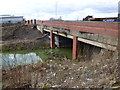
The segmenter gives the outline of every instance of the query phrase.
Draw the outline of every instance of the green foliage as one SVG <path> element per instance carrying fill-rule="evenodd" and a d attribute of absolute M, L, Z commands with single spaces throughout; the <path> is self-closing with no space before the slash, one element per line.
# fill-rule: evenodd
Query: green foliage
<path fill-rule="evenodd" d="M 112 85 L 112 87 L 116 87 L 120 86 L 120 81 L 117 82 Z"/>
<path fill-rule="evenodd" d="M 78 62 L 79 60 L 78 59 L 74 59 L 74 61 Z"/>
<path fill-rule="evenodd" d="M 46 60 L 46 63 L 50 63 L 50 60 Z"/>
<path fill-rule="evenodd" d="M 9 51 L 9 48 L 4 48 L 3 46 L 2 51 L 3 52 Z"/>
<path fill-rule="evenodd" d="M 18 50 L 23 50 L 23 48 L 20 44 L 20 46 L 18 46 Z"/>
<path fill-rule="evenodd" d="M 13 51 L 14 49 L 12 47 L 8 48 L 6 47 L 2 47 L 2 52 Z"/>
<path fill-rule="evenodd" d="M 51 47 L 49 47 L 39 47 L 39 49 L 47 49 Z"/>
<path fill-rule="evenodd" d="M 83 53 L 83 49 L 80 49 L 80 54 L 82 57 Z"/>
<path fill-rule="evenodd" d="M 31 48 L 31 50 L 35 50 L 35 48 Z"/>
<path fill-rule="evenodd" d="M 16 68 L 21 68 L 22 66 L 23 65 L 20 65 L 16 66 Z"/>
<path fill-rule="evenodd" d="M 51 88 L 53 86 L 51 86 L 47 84 L 46 85 L 45 84 L 43 88 Z"/>
<path fill-rule="evenodd" d="M 61 61 L 63 60 L 59 57 L 55 58 L 55 61 Z"/>
<path fill-rule="evenodd" d="M 13 48 L 11 47 L 10 46 L 9 51 L 13 51 Z"/>

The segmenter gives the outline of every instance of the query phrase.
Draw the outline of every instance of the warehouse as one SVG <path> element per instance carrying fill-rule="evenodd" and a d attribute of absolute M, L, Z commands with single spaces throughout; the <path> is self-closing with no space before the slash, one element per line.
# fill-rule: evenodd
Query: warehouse
<path fill-rule="evenodd" d="M 117 22 L 118 21 L 118 17 L 112 17 L 100 18 L 93 18 L 93 16 L 88 16 L 84 18 L 83 17 L 83 21 L 96 21 L 109 22 Z"/>
<path fill-rule="evenodd" d="M 14 24 L 23 23 L 23 16 L 17 16 L 5 15 L 0 15 L 0 24 Z"/>

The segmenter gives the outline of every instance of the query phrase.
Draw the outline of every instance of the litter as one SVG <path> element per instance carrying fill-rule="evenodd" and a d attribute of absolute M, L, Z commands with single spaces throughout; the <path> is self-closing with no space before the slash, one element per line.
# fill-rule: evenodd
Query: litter
<path fill-rule="evenodd" d="M 87 73 L 88 73 L 92 70 L 88 70 L 86 71 L 84 72 Z"/>
<path fill-rule="evenodd" d="M 85 74 L 81 74 L 81 76 L 85 76 Z"/>

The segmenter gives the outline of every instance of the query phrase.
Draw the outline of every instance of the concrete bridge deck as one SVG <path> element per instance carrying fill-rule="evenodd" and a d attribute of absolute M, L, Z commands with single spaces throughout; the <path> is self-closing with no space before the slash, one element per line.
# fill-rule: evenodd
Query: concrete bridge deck
<path fill-rule="evenodd" d="M 73 59 L 76 59 L 77 43 L 77 41 L 79 41 L 89 44 L 99 47 L 114 51 L 116 51 L 118 47 L 118 23 L 116 22 L 117 23 L 100 22 L 81 22 L 65 21 L 38 21 L 34 20 L 34 24 L 37 24 L 38 31 L 39 29 L 44 35 L 44 31 L 50 32 L 51 40 L 51 47 L 53 48 L 55 47 L 54 42 L 55 42 L 53 33 L 61 36 L 65 36 L 64 37 L 73 39 Z M 28 21 L 28 25 L 29 24 L 33 22 Z"/>

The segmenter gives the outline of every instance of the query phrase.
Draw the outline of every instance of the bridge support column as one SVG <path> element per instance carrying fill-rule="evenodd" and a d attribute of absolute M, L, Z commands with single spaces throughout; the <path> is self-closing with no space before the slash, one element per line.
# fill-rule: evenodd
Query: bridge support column
<path fill-rule="evenodd" d="M 33 24 L 33 20 L 31 20 L 31 24 Z"/>
<path fill-rule="evenodd" d="M 30 21 L 28 19 L 28 24 L 30 24 Z"/>
<path fill-rule="evenodd" d="M 36 24 L 36 19 L 34 19 L 34 24 Z"/>
<path fill-rule="evenodd" d="M 23 19 L 23 24 L 25 24 L 25 19 Z"/>
<path fill-rule="evenodd" d="M 77 36 L 73 36 L 73 48 L 72 55 L 72 59 L 77 59 Z"/>
<path fill-rule="evenodd" d="M 25 21 L 25 25 L 27 22 L 28 21 Z"/>
<path fill-rule="evenodd" d="M 41 28 L 41 33 L 44 34 L 44 28 Z"/>
<path fill-rule="evenodd" d="M 54 31 L 50 30 L 50 44 L 51 48 L 55 48 L 55 37 L 52 32 Z"/>
<path fill-rule="evenodd" d="M 79 59 L 80 55 L 80 41 L 78 41 L 77 44 L 77 59 Z"/>

